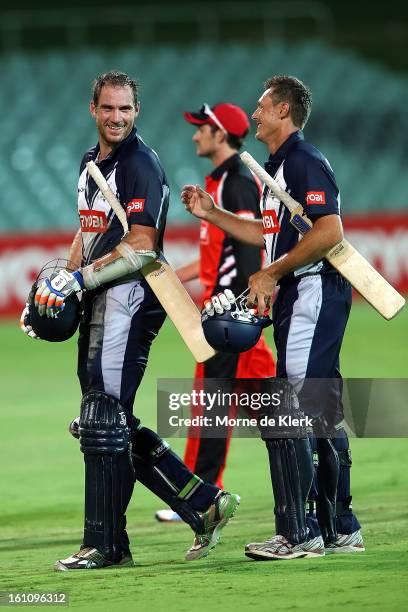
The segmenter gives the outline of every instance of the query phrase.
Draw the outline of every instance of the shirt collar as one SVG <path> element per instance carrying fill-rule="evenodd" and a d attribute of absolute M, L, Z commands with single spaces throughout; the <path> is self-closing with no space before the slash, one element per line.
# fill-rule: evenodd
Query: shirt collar
<path fill-rule="evenodd" d="M 209 176 L 215 180 L 219 180 L 226 171 L 237 164 L 239 157 L 238 152 L 228 158 L 221 164 L 215 168 Z"/>
<path fill-rule="evenodd" d="M 292 133 L 282 145 L 278 149 L 275 153 L 270 155 L 265 165 L 265 169 L 268 170 L 268 166 L 276 166 L 276 164 L 281 164 L 286 157 L 290 149 L 296 142 L 304 140 L 304 134 L 299 130 Z"/>

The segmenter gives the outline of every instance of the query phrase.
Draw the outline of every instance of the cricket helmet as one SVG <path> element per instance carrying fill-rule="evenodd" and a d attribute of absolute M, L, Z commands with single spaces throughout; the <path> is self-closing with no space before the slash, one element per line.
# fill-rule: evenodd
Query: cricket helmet
<path fill-rule="evenodd" d="M 221 314 L 216 314 L 210 315 L 205 309 L 202 313 L 201 318 L 204 335 L 208 343 L 216 350 L 220 352 L 233 353 L 240 353 L 250 350 L 258 341 L 261 335 L 263 329 L 271 325 L 273 321 L 268 317 L 263 317 L 256 315 L 246 307 L 246 296 L 247 290 L 235 300 L 230 310 L 226 310 Z"/>
<path fill-rule="evenodd" d="M 78 328 L 81 315 L 81 304 L 78 296 L 74 293 L 68 296 L 65 300 L 65 305 L 63 310 L 54 318 L 49 318 L 46 316 L 41 316 L 35 306 L 35 296 L 37 289 L 41 284 L 44 279 L 54 272 L 66 267 L 68 263 L 66 260 L 55 260 L 44 266 L 32 286 L 27 300 L 28 308 L 24 323 L 31 326 L 36 335 L 42 339 L 51 342 L 62 342 L 72 337 Z"/>

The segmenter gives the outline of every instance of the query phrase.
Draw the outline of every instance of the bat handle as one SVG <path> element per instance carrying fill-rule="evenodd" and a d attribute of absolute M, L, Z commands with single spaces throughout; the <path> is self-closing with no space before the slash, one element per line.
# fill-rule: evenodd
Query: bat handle
<path fill-rule="evenodd" d="M 305 219 L 303 215 L 299 214 L 295 214 L 290 218 L 290 223 L 298 230 L 300 234 L 304 235 L 313 228 L 309 220 Z"/>

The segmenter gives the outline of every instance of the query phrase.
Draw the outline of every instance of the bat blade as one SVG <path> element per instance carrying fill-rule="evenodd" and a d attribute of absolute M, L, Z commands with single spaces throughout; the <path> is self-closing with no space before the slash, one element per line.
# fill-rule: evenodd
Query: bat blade
<path fill-rule="evenodd" d="M 158 260 L 144 266 L 141 271 L 146 280 L 159 300 L 197 362 L 203 362 L 214 356 L 216 352 L 208 343 L 204 336 L 201 323 L 201 314 L 188 294 L 181 282 L 172 268 L 165 262 Z"/>
<path fill-rule="evenodd" d="M 394 288 L 347 240 L 344 240 L 337 245 L 327 254 L 326 258 L 353 287 L 356 290 L 387 320 L 392 319 L 401 311 L 405 304 L 405 299 Z"/>
<path fill-rule="evenodd" d="M 396 316 L 405 305 L 405 299 L 386 280 L 346 239 L 332 248 L 325 257 L 331 264 L 383 317 L 388 320 Z M 288 208 L 292 215 L 291 222 L 301 234 L 305 234 L 312 227 L 312 223 L 304 212 L 303 206 L 282 189 L 278 184 L 256 161 L 248 152 L 244 151 L 240 155 L 242 160 L 271 190 L 278 199 Z"/>

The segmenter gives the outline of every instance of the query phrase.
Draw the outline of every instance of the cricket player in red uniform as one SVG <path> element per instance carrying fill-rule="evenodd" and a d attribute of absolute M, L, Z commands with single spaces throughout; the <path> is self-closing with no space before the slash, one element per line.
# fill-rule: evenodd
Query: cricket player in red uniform
<path fill-rule="evenodd" d="M 245 112 L 238 106 L 228 103 L 220 103 L 211 108 L 205 103 L 198 112 L 184 112 L 184 118 L 196 127 L 192 140 L 196 145 L 197 156 L 209 158 L 214 169 L 205 179 L 205 190 L 212 195 L 217 205 L 225 210 L 248 219 L 253 219 L 260 216 L 259 204 L 262 186 L 241 160 L 238 153 L 249 130 L 250 122 Z M 202 219 L 200 227 L 200 258 L 176 271 L 183 283 L 198 278 L 204 289 L 203 302 L 212 296 L 229 288 L 237 296 L 247 288 L 249 277 L 262 266 L 262 251 L 258 248 L 239 242 L 215 226 Z M 196 366 L 195 378 L 197 387 L 202 379 L 217 378 L 262 378 L 275 376 L 275 364 L 273 355 L 262 335 L 255 347 L 242 354 L 219 353 L 207 362 Z M 195 427 L 190 429 L 185 451 L 184 462 L 200 477 L 221 486 L 232 431 L 228 430 L 225 437 L 206 437 L 200 428 Z M 168 522 L 180 520 L 174 511 L 167 509 L 156 512 L 157 521 Z"/>

